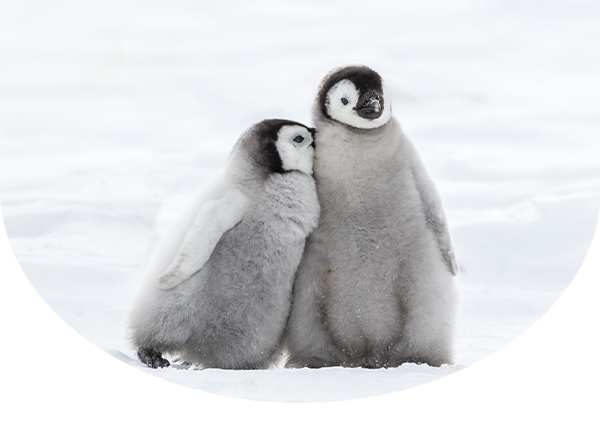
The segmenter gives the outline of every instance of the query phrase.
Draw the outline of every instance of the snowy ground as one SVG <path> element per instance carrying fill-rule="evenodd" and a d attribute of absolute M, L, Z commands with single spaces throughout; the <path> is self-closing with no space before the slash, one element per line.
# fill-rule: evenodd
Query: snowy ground
<path fill-rule="evenodd" d="M 600 5 L 589 1 L 449 2 L 430 0 L 414 2 L 363 2 L 156 2 L 150 7 L 132 2 L 24 2 L 0 7 L 0 201 L 9 241 L 27 277 L 46 302 L 78 333 L 117 358 L 141 370 L 182 385 L 227 396 L 274 401 L 327 401 L 360 398 L 406 389 L 458 371 L 482 359 L 515 339 L 551 307 L 576 273 L 592 239 L 600 205 L 600 86 L 596 85 L 600 69 Z M 190 196 L 221 168 L 232 145 L 248 126 L 266 117 L 282 117 L 310 123 L 309 107 L 319 80 L 332 66 L 361 62 L 381 72 L 392 95 L 394 112 L 419 151 L 444 201 L 461 268 L 457 281 L 462 299 L 456 346 L 456 366 L 431 367 L 411 365 L 385 370 L 337 369 L 235 372 L 214 370 L 146 369 L 134 361 L 124 336 L 125 312 L 156 239 L 185 206 Z"/>

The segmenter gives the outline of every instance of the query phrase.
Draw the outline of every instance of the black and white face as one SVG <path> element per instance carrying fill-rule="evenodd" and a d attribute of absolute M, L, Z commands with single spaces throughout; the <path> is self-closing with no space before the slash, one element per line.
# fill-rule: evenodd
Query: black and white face
<path fill-rule="evenodd" d="M 293 121 L 281 119 L 267 119 L 253 126 L 253 138 L 246 141 L 246 150 L 249 158 L 265 173 L 284 173 L 295 170 L 311 175 L 314 156 L 314 136 L 315 130 Z"/>
<path fill-rule="evenodd" d="M 385 88 L 381 78 L 375 71 L 363 66 L 348 66 L 331 73 L 326 79 L 319 94 L 319 101 L 322 114 L 329 118 L 350 126 L 363 129 L 370 129 L 377 128 L 387 123 L 391 118 L 391 102 L 386 96 Z"/>
<path fill-rule="evenodd" d="M 280 129 L 277 136 L 276 147 L 280 157 L 282 166 L 285 171 L 297 170 L 312 176 L 312 169 L 314 157 L 314 144 L 313 131 L 303 126 L 302 125 L 283 125 Z"/>

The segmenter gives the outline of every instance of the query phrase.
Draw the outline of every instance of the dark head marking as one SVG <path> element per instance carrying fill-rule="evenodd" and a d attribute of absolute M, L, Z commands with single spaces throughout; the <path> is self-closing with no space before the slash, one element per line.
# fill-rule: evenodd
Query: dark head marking
<path fill-rule="evenodd" d="M 283 167 L 281 158 L 277 149 L 276 143 L 280 129 L 284 126 L 291 125 L 297 125 L 308 129 L 314 137 L 314 129 L 308 128 L 302 124 L 293 121 L 281 119 L 269 119 L 258 123 L 255 127 L 255 137 L 259 143 L 257 148 L 256 161 L 260 168 L 267 173 L 285 173 L 286 171 Z M 302 136 L 297 136 L 294 141 L 299 137 L 303 140 Z"/>
<path fill-rule="evenodd" d="M 332 119 L 327 112 L 327 94 L 332 87 L 337 83 L 346 79 L 352 82 L 360 93 L 356 108 L 358 114 L 362 117 L 372 119 L 380 116 L 384 106 L 382 79 L 377 72 L 365 66 L 349 66 L 340 69 L 329 75 L 324 81 L 321 86 L 317 97 L 320 109 L 323 115 L 327 118 Z M 349 102 L 344 97 L 341 101 L 345 105 Z M 375 107 L 378 102 L 379 107 Z"/>

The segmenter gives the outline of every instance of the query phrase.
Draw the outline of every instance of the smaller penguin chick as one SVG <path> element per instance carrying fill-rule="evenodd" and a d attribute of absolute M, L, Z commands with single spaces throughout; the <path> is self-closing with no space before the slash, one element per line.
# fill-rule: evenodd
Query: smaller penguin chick
<path fill-rule="evenodd" d="M 293 278 L 302 256 L 306 238 L 317 226 L 319 209 L 312 169 L 314 154 L 314 130 L 296 122 L 278 119 L 259 122 L 243 134 L 231 152 L 224 173 L 213 180 L 197 197 L 188 210 L 159 244 L 150 268 L 133 304 L 129 319 L 130 339 L 141 361 L 151 367 L 164 367 L 170 364 L 163 354 L 177 354 L 182 359 L 206 368 L 243 369 L 267 368 L 281 349 L 281 340 L 290 310 Z"/>

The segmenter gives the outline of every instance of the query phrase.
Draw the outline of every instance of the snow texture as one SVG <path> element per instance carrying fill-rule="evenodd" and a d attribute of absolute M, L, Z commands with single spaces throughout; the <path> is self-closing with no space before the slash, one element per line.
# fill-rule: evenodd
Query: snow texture
<path fill-rule="evenodd" d="M 255 400 L 316 402 L 361 398 L 405 389 L 449 375 L 484 358 L 518 337 L 550 308 L 573 278 L 590 245 L 600 205 L 600 130 L 597 125 L 600 106 L 599 3 L 580 1 L 369 2 L 368 12 L 362 2 L 219 2 L 155 1 L 150 8 L 139 2 L 33 1 L 2 3 L 0 19 L 0 203 L 9 241 L 27 277 L 46 302 L 71 327 L 101 349 L 143 371 L 175 383 L 213 393 Z M 385 370 L 347 369 L 232 371 L 182 369 L 176 365 L 164 370 L 145 369 L 134 357 L 125 338 L 125 314 L 156 242 L 205 183 L 223 168 L 230 149 L 244 130 L 264 118 L 280 117 L 310 124 L 310 106 L 321 78 L 331 68 L 344 64 L 365 64 L 382 74 L 393 104 L 393 113 L 417 148 L 440 193 L 458 257 L 461 304 L 457 332 L 455 366 L 432 367 L 411 365 Z"/>

